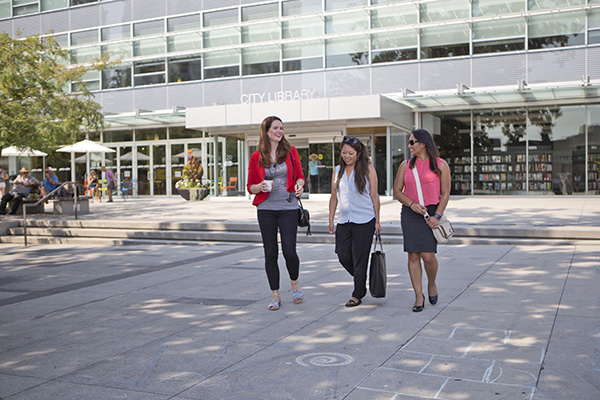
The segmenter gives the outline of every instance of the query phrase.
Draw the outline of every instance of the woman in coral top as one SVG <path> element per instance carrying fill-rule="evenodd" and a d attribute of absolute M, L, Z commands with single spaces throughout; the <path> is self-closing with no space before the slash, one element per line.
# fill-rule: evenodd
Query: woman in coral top
<path fill-rule="evenodd" d="M 280 286 L 280 276 L 278 264 L 278 251 L 277 235 L 278 229 L 281 237 L 282 249 L 290 279 L 293 292 L 292 297 L 294 303 L 300 303 L 303 299 L 303 293 L 298 282 L 300 261 L 296 251 L 296 239 L 298 224 L 298 204 L 297 197 L 302 194 L 305 181 L 298 152 L 284 136 L 282 120 L 274 115 L 262 120 L 258 150 L 252 154 L 249 165 L 247 189 L 251 194 L 255 194 L 253 203 L 257 208 L 257 215 L 262 238 L 265 256 L 265 267 L 270 287 L 274 296 L 268 306 L 269 310 L 277 310 L 281 307 Z"/>
<path fill-rule="evenodd" d="M 438 261 L 436 257 L 437 243 L 432 231 L 436 227 L 448 204 L 451 185 L 450 169 L 446 161 L 438 157 L 438 150 L 429 132 L 423 129 L 418 129 L 413 131 L 408 141 L 411 157 L 409 161 L 404 161 L 400 166 L 394 183 L 393 196 L 402 204 L 401 219 L 404 247 L 404 251 L 408 253 L 408 269 L 415 295 L 414 312 L 422 312 L 425 305 L 425 298 L 422 287 L 422 260 L 428 280 L 428 296 L 430 304 L 435 305 L 438 300 L 438 292 L 436 284 L 436 278 L 438 270 Z M 413 168 L 417 168 L 425 205 L 419 204 L 419 200 Z M 427 214 L 431 216 L 427 220 L 423 217 Z"/>

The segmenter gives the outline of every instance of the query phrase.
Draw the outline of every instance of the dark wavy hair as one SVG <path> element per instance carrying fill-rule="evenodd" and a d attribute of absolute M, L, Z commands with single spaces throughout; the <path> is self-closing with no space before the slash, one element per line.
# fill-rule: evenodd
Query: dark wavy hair
<path fill-rule="evenodd" d="M 283 122 L 278 116 L 269 116 L 262 120 L 258 149 L 260 155 L 259 160 L 259 165 L 267 168 L 271 167 L 271 159 L 270 155 L 271 151 L 271 143 L 267 134 L 272 124 L 276 120 Z M 284 163 L 291 148 L 291 144 L 283 135 L 276 151 L 276 162 L 279 164 Z"/>
<path fill-rule="evenodd" d="M 429 165 L 431 170 L 439 176 L 441 176 L 441 171 L 437 164 L 437 158 L 439 157 L 439 153 L 434 141 L 432 137 L 428 131 L 424 129 L 417 129 L 412 131 L 412 134 L 418 142 L 423 143 L 426 147 L 426 151 L 428 155 L 429 159 Z M 409 166 L 412 170 L 414 168 L 417 156 L 413 156 L 410 161 Z"/>
<path fill-rule="evenodd" d="M 345 144 L 353 148 L 358 153 L 358 158 L 355 167 L 355 184 L 360 194 L 364 193 L 366 185 L 366 181 L 369 171 L 370 160 L 368 151 L 365 145 L 359 140 L 353 137 L 345 136 L 340 147 L 340 159 L 339 163 L 340 167 L 337 178 L 336 185 L 336 189 L 339 189 L 339 184 L 345 171 L 346 164 L 341 154 L 341 150 Z"/>

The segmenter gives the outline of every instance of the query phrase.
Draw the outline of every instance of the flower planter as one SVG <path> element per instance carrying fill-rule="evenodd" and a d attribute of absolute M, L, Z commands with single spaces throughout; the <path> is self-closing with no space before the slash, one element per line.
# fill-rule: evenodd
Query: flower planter
<path fill-rule="evenodd" d="M 207 197 L 209 193 L 209 188 L 194 188 L 188 189 L 178 188 L 178 193 L 187 201 L 200 201 Z"/>

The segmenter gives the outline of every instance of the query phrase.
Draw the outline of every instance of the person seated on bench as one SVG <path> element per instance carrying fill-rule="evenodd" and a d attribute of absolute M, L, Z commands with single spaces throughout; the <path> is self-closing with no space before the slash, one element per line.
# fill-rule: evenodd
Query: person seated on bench
<path fill-rule="evenodd" d="M 2 196 L 0 204 L 0 214 L 6 214 L 6 206 L 11 200 L 12 204 L 10 215 L 15 215 L 23 199 L 27 197 L 31 194 L 33 188 L 39 185 L 39 181 L 34 177 L 30 175 L 30 171 L 24 167 L 20 170 L 20 174 L 13 182 L 13 189 L 8 193 Z"/>
<path fill-rule="evenodd" d="M 42 197 L 44 197 L 50 193 L 54 190 L 59 186 L 59 180 L 54 171 L 53 167 L 48 166 L 46 169 L 46 176 L 42 182 L 41 191 Z"/>

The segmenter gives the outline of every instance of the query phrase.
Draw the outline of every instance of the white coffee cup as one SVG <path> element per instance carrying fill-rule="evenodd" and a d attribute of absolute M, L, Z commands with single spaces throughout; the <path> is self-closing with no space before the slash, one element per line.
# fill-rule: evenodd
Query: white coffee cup
<path fill-rule="evenodd" d="M 273 181 L 274 180 L 265 178 L 264 181 L 266 184 L 267 182 L 268 190 L 266 191 L 271 192 L 273 188 Z"/>

